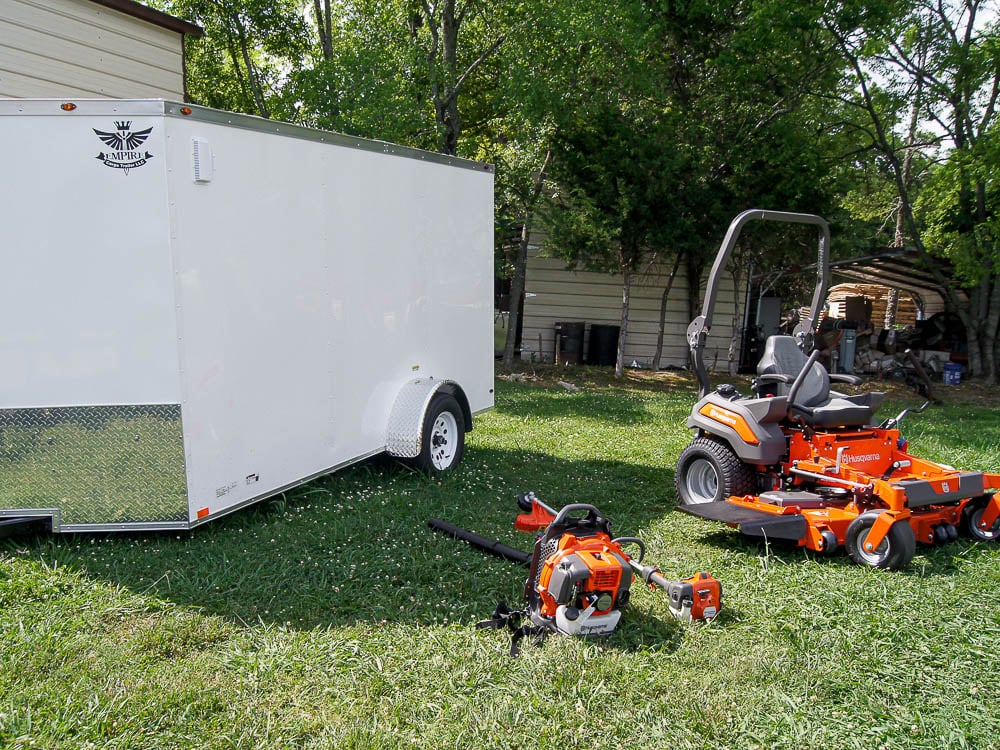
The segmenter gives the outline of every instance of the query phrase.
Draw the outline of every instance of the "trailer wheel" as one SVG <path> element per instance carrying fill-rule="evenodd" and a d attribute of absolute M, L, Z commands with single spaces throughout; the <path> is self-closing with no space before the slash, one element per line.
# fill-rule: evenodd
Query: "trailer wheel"
<path fill-rule="evenodd" d="M 431 400 L 426 412 L 422 429 L 420 453 L 412 462 L 415 467 L 428 474 L 441 474 L 451 469 L 461 461 L 464 452 L 465 430 L 465 423 L 462 410 L 456 399 L 449 394 L 438 393 Z"/>
<path fill-rule="evenodd" d="M 888 533 L 876 549 L 868 551 L 864 545 L 870 530 L 882 511 L 872 510 L 861 514 L 850 523 L 846 533 L 845 546 L 851 559 L 855 564 L 887 569 L 898 570 L 906 567 L 915 555 L 916 539 L 912 528 L 908 521 L 898 521 L 891 526 Z"/>
<path fill-rule="evenodd" d="M 756 477 L 753 469 L 741 461 L 729 446 L 715 439 L 703 436 L 695 439 L 680 453 L 675 474 L 675 485 L 679 504 L 686 505 L 699 504 L 722 500 L 734 495 L 739 496 L 756 493 Z"/>
<path fill-rule="evenodd" d="M 965 534 L 977 541 L 986 542 L 997 541 L 1000 537 L 1000 518 L 996 521 L 990 529 L 983 529 L 978 526 L 990 497 L 984 495 L 970 500 L 963 509 L 961 519 L 961 528 Z"/>

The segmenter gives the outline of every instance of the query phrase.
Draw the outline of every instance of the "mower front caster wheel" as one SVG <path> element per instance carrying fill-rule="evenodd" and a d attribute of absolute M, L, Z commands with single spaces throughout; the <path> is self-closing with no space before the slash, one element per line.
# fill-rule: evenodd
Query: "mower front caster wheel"
<path fill-rule="evenodd" d="M 839 546 L 838 540 L 835 533 L 828 529 L 823 529 L 820 533 L 823 543 L 821 553 L 827 556 L 831 556 L 838 550 Z"/>
<path fill-rule="evenodd" d="M 974 540 L 982 542 L 990 542 L 1000 540 L 1000 519 L 994 522 L 990 529 L 981 528 L 980 523 L 987 504 L 990 498 L 986 495 L 971 499 L 962 510 L 961 529 Z"/>
<path fill-rule="evenodd" d="M 682 451 L 678 460 L 675 476 L 678 503 L 684 505 L 699 504 L 722 500 L 728 497 L 756 494 L 756 475 L 752 468 L 740 460 L 729 446 L 715 439 L 703 436 L 697 438 Z"/>
<path fill-rule="evenodd" d="M 859 565 L 896 570 L 905 568 L 915 555 L 916 541 L 911 525 L 906 521 L 898 521 L 892 525 L 882 542 L 873 550 L 867 550 L 865 544 L 871 529 L 881 512 L 876 510 L 863 513 L 853 520 L 848 527 L 845 540 L 845 546 L 852 561 Z"/>

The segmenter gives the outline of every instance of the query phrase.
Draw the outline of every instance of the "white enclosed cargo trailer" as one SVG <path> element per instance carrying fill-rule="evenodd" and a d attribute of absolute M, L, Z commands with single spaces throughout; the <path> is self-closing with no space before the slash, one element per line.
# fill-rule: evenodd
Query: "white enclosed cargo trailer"
<path fill-rule="evenodd" d="M 0 112 L 0 518 L 44 518 L 54 530 L 185 529 L 372 455 L 387 451 L 436 472 L 458 462 L 473 415 L 493 406 L 493 174 L 490 165 L 255 118 L 157 100 L 2 100 Z"/>

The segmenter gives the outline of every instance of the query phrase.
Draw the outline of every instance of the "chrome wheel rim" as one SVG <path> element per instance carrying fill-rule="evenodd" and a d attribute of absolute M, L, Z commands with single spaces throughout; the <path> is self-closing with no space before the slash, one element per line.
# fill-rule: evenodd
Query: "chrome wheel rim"
<path fill-rule="evenodd" d="M 715 467 L 709 460 L 699 458 L 694 460 L 689 464 L 685 478 L 685 485 L 688 497 L 688 504 L 701 504 L 711 502 L 716 499 L 719 488 L 719 477 Z"/>
<path fill-rule="evenodd" d="M 430 434 L 430 457 L 433 467 L 438 470 L 444 470 L 450 467 L 454 460 L 457 450 L 457 442 L 458 428 L 455 416 L 450 412 L 443 412 L 435 418 Z"/>
<path fill-rule="evenodd" d="M 994 523 L 990 529 L 981 528 L 979 525 L 985 510 L 985 506 L 976 510 L 971 514 L 969 527 L 973 535 L 981 541 L 995 541 L 1000 535 L 1000 520 Z"/>
<path fill-rule="evenodd" d="M 859 534 L 856 543 L 857 550 L 860 557 L 870 566 L 877 567 L 885 560 L 889 552 L 889 541 L 887 535 L 882 541 L 876 549 L 870 551 L 866 549 L 866 541 L 871 531 L 871 526 L 869 526 L 863 536 Z"/>

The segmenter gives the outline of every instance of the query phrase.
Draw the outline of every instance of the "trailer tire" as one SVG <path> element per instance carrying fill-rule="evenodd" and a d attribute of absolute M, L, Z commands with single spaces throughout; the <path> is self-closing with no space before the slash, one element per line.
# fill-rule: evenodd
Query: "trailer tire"
<path fill-rule="evenodd" d="M 860 515 L 853 520 L 848 527 L 845 538 L 845 546 L 849 556 L 855 564 L 894 570 L 903 569 L 909 564 L 915 554 L 916 540 L 913 530 L 908 521 L 903 520 L 895 522 L 891 527 L 880 545 L 875 550 L 869 551 L 864 548 L 864 543 L 870 530 L 882 511 L 872 510 Z"/>
<path fill-rule="evenodd" d="M 995 522 L 991 529 L 979 529 L 979 522 L 990 498 L 987 494 L 972 499 L 964 506 L 961 517 L 961 528 L 964 533 L 976 541 L 985 542 L 993 542 L 1000 539 L 1000 518 Z"/>
<path fill-rule="evenodd" d="M 414 467 L 429 475 L 440 475 L 450 470 L 459 464 L 463 457 L 466 427 L 462 409 L 457 401 L 452 395 L 445 393 L 438 393 L 431 400 L 425 413 L 421 435 L 420 452 L 411 462 Z"/>
<path fill-rule="evenodd" d="M 695 439 L 683 450 L 678 459 L 675 475 L 675 485 L 678 505 L 692 505 L 723 500 L 730 496 L 741 496 L 756 493 L 756 475 L 753 469 L 742 461 L 728 445 L 710 437 L 703 436 Z"/>

